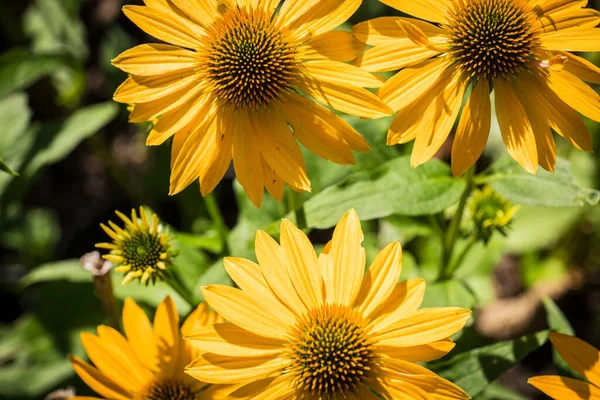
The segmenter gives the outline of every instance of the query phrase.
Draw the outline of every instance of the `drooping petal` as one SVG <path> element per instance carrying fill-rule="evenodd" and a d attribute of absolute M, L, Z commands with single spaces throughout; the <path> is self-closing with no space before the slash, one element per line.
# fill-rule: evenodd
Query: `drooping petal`
<path fill-rule="evenodd" d="M 171 72 L 156 76 L 131 76 L 124 81 L 115 92 L 113 99 L 118 102 L 125 103 L 144 103 L 163 98 L 180 90 L 197 81 L 198 77 L 193 74 L 191 69 L 184 69 Z"/>
<path fill-rule="evenodd" d="M 419 18 L 434 22 L 441 23 L 446 21 L 447 11 L 451 4 L 450 0 L 421 0 L 417 1 L 407 0 L 381 0 L 384 4 L 403 12 Z"/>
<path fill-rule="evenodd" d="M 176 46 L 164 44 L 143 44 L 127 50 L 112 60 L 112 64 L 118 68 L 128 73 L 141 76 L 150 75 L 158 75 L 183 69 L 193 68 L 198 63 L 196 53 Z"/>
<path fill-rule="evenodd" d="M 416 65 L 441 53 L 439 51 L 430 49 L 415 43 L 411 40 L 407 38 L 403 38 L 397 40 L 370 48 L 353 61 L 353 64 L 372 72 L 381 72 L 392 71 L 411 66 Z"/>
<path fill-rule="evenodd" d="M 283 25 L 300 32 L 310 32 L 317 35 L 330 31 L 347 21 L 354 13 L 361 4 L 362 0 L 324 0 L 326 1 L 310 2 L 311 6 L 305 8 L 301 14 L 295 20 L 291 20 L 292 15 L 287 15 L 283 7 L 279 14 L 284 18 L 285 24 Z M 300 0 L 287 0 L 284 4 L 291 2 L 297 2 Z"/>
<path fill-rule="evenodd" d="M 259 146 L 256 140 L 257 135 L 248 118 L 243 116 L 238 116 L 239 120 L 234 122 L 233 142 L 232 157 L 237 178 L 247 194 L 249 199 L 255 206 L 260 207 L 262 203 L 264 189 L 262 165 L 262 160 Z"/>
<path fill-rule="evenodd" d="M 145 364 L 151 370 L 155 370 L 157 363 L 157 350 L 153 335 L 153 331 L 152 326 L 145 312 L 137 305 L 133 299 L 127 298 L 124 303 L 123 312 L 123 327 L 128 339 L 129 344 L 139 360 Z"/>
<path fill-rule="evenodd" d="M 104 397 L 119 400 L 129 400 L 134 392 L 124 388 L 107 377 L 95 368 L 81 360 L 80 358 L 73 356 L 69 358 L 76 373 L 87 385 L 97 393 Z"/>
<path fill-rule="evenodd" d="M 566 70 L 556 71 L 549 69 L 549 74 L 548 85 L 560 99 L 577 111 L 587 117 L 595 121 L 600 122 L 600 95 L 578 78 Z M 600 39 L 596 41 L 600 42 Z"/>
<path fill-rule="evenodd" d="M 202 161 L 198 169 L 198 175 L 200 179 L 200 189 L 203 196 L 213 191 L 217 184 L 220 182 L 230 166 L 232 158 L 233 124 L 229 118 L 230 114 L 226 114 L 217 116 L 216 125 L 216 129 L 208 131 L 200 144 L 199 157 Z"/>
<path fill-rule="evenodd" d="M 538 20 L 542 26 L 542 30 L 547 33 L 567 29 L 572 29 L 593 28 L 600 23 L 600 13 L 594 9 L 588 8 L 583 8 L 573 7 L 561 11 L 552 13 L 549 15 L 545 15 Z"/>
<path fill-rule="evenodd" d="M 393 42 L 399 39 L 407 38 L 406 32 L 398 25 L 398 21 L 408 20 L 419 28 L 428 36 L 441 36 L 446 31 L 430 23 L 420 20 L 397 17 L 387 16 L 385 17 L 380 17 L 361 22 L 356 25 L 352 28 L 352 33 L 359 40 L 369 45 L 374 46 Z"/>
<path fill-rule="evenodd" d="M 584 341 L 575 337 L 554 332 L 552 332 L 549 337 L 554 347 L 568 365 L 595 385 L 600 387 L 600 351 Z"/>
<path fill-rule="evenodd" d="M 411 279 L 397 284 L 391 294 L 383 304 L 377 309 L 375 314 L 371 316 L 372 321 L 370 327 L 372 331 L 377 332 L 415 313 L 421 305 L 425 290 L 425 281 L 422 279 Z"/>
<path fill-rule="evenodd" d="M 600 84 L 600 69 L 594 64 L 584 58 L 575 55 L 571 53 L 558 51 L 559 52 L 553 52 L 567 58 L 567 60 L 563 66 L 563 68 L 583 81 L 592 82 L 590 83 Z"/>
<path fill-rule="evenodd" d="M 217 3 L 213 0 L 169 0 L 190 19 L 200 25 L 206 27 L 210 25 L 218 16 Z"/>
<path fill-rule="evenodd" d="M 184 365 L 181 365 L 180 358 L 181 335 L 179 329 L 179 316 L 174 302 L 171 297 L 167 297 L 161 302 L 157 308 L 154 320 L 154 340 L 156 341 L 160 356 L 159 361 L 159 366 L 160 376 L 168 379 L 177 376 Z"/>
<path fill-rule="evenodd" d="M 279 202 L 282 200 L 284 193 L 284 189 L 285 183 L 281 177 L 275 172 L 263 158 L 262 161 L 262 166 L 265 188 L 266 186 L 267 191 L 275 200 Z"/>
<path fill-rule="evenodd" d="M 185 372 L 198 380 L 211 383 L 222 384 L 229 384 L 260 380 L 269 376 L 285 368 L 289 362 L 286 358 L 269 356 L 255 357 L 229 357 L 210 353 L 206 353 L 199 358 L 195 360 L 186 368 Z"/>
<path fill-rule="evenodd" d="M 425 362 L 435 360 L 444 356 L 454 348 L 455 344 L 450 340 L 443 340 L 422 345 L 402 347 L 392 347 L 378 346 L 378 351 L 382 354 L 394 359 L 398 359 L 413 362 Z"/>
<path fill-rule="evenodd" d="M 570 399 L 600 400 L 600 388 L 586 382 L 570 378 L 558 376 L 539 376 L 528 379 L 528 383 L 540 390 L 550 397 L 557 400 Z"/>
<path fill-rule="evenodd" d="M 365 49 L 366 45 L 357 40 L 353 35 L 347 32 L 339 30 L 326 32 L 311 38 L 307 44 L 308 49 L 302 53 L 302 58 L 309 60 L 315 60 L 350 61 L 354 59 Z"/>
<path fill-rule="evenodd" d="M 454 176 L 460 176 L 478 160 L 484 149 L 489 133 L 491 125 L 491 106 L 489 88 L 487 80 L 484 78 L 477 83 L 463 109 L 452 148 L 452 169 Z"/>
<path fill-rule="evenodd" d="M 362 87 L 381 87 L 383 79 L 364 70 L 355 66 L 341 62 L 326 60 L 316 60 L 304 63 L 304 68 L 316 81 L 327 82 L 333 84 L 344 85 L 350 82 L 354 85 Z"/>
<path fill-rule="evenodd" d="M 203 302 L 188 316 L 181 328 L 181 332 L 182 336 L 186 336 L 192 332 L 201 328 L 207 325 L 211 325 L 215 323 L 223 323 L 223 318 L 218 314 L 210 310 L 208 304 L 205 302 Z"/>
<path fill-rule="evenodd" d="M 295 387 L 291 378 L 290 375 L 283 375 L 273 378 L 269 378 L 253 381 L 241 387 L 230 394 L 230 398 L 235 399 L 244 399 L 255 398 L 259 395 L 261 400 L 290 400 L 294 398 Z"/>
<path fill-rule="evenodd" d="M 600 29 L 594 28 L 588 28 L 586 29 L 568 29 L 540 35 L 541 46 L 549 50 L 575 51 L 580 52 L 591 51 L 600 51 Z"/>

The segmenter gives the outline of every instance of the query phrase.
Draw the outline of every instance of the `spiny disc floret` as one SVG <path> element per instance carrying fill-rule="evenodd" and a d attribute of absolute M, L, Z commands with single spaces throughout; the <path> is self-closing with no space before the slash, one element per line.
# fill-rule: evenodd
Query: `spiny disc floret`
<path fill-rule="evenodd" d="M 278 99 L 286 91 L 292 88 L 298 62 L 295 56 L 294 45 L 289 39 L 285 31 L 277 26 L 263 10 L 233 8 L 228 11 L 213 25 L 206 51 L 206 72 L 210 86 L 220 101 L 234 106 L 254 109 L 265 106 Z"/>
<path fill-rule="evenodd" d="M 123 263 L 130 266 L 132 270 L 144 269 L 148 266 L 152 266 L 162 261 L 161 258 L 161 254 L 164 253 L 165 249 L 157 235 L 142 231 L 138 231 L 136 232 L 131 232 L 131 237 L 124 240 L 121 245 L 122 251 Z"/>
<path fill-rule="evenodd" d="M 373 347 L 365 330 L 363 321 L 358 312 L 354 309 L 333 304 L 328 304 L 309 312 L 300 319 L 293 330 L 293 339 L 290 346 L 293 365 L 290 372 L 294 374 L 299 389 L 321 399 L 332 399 L 354 392 L 367 381 L 375 365 L 375 355 Z"/>
<path fill-rule="evenodd" d="M 191 389 L 188 385 L 183 384 L 176 381 L 166 381 L 162 382 L 158 382 L 151 385 L 144 393 L 141 397 L 141 400 L 198 400 L 199 398 Z"/>
<path fill-rule="evenodd" d="M 527 62 L 533 59 L 535 49 L 539 42 L 534 28 L 535 17 L 526 0 L 457 0 L 449 10 L 449 22 L 447 28 L 450 33 L 450 39 L 451 55 L 462 70 L 472 77 L 484 77 L 492 80 L 497 77 L 516 73 L 525 67 Z"/>

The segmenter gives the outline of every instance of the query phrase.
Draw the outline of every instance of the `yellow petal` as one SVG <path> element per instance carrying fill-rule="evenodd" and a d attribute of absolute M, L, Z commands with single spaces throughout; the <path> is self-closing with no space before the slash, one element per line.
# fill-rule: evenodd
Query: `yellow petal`
<path fill-rule="evenodd" d="M 587 6 L 587 0 L 530 0 L 529 2 L 530 6 L 537 15 L 539 17 L 550 14 L 559 12 L 571 8 L 579 8 Z"/>
<path fill-rule="evenodd" d="M 250 116 L 253 129 L 255 134 L 254 141 L 260 140 L 260 153 L 264 159 L 275 172 L 279 176 L 287 183 L 298 191 L 310 191 L 310 183 L 306 171 L 306 166 L 300 149 L 290 129 L 279 112 L 267 112 L 263 113 L 256 113 Z"/>
<path fill-rule="evenodd" d="M 280 226 L 281 236 L 281 247 L 283 251 L 285 263 L 290 279 L 300 297 L 309 309 L 316 308 L 324 302 L 321 296 L 321 277 L 319 271 L 319 266 L 317 256 L 311 243 L 304 233 L 300 230 L 289 220 L 283 219 Z"/>
<path fill-rule="evenodd" d="M 145 312 L 137 305 L 133 299 L 127 298 L 124 303 L 123 312 L 123 327 L 128 339 L 129 344 L 139 360 L 143 362 L 150 370 L 154 370 L 157 365 L 157 348 L 154 339 L 152 326 Z"/>
<path fill-rule="evenodd" d="M 549 50 L 576 51 L 581 52 L 590 51 L 600 51 L 600 29 L 592 28 L 588 28 L 584 29 L 569 29 L 540 35 L 540 42 L 542 47 Z"/>
<path fill-rule="evenodd" d="M 277 400 L 282 399 L 291 400 L 296 388 L 292 379 L 288 373 L 274 378 L 268 378 L 251 382 L 230 393 L 230 398 L 235 399 L 240 399 L 259 398 L 262 400 Z"/>
<path fill-rule="evenodd" d="M 600 351 L 584 341 L 575 337 L 558 333 L 552 332 L 549 337 L 554 347 L 568 365 L 595 385 L 600 387 Z"/>
<path fill-rule="evenodd" d="M 189 18 L 193 21 L 203 26 L 208 26 L 218 17 L 218 13 L 216 5 L 217 3 L 213 0 L 169 0 Z"/>
<path fill-rule="evenodd" d="M 439 51 L 430 49 L 416 44 L 411 40 L 407 38 L 403 38 L 394 41 L 376 46 L 367 50 L 356 59 L 352 63 L 368 71 L 377 72 L 393 71 L 418 64 L 439 54 Z M 442 41 L 438 38 L 433 38 L 433 42 L 441 45 Z"/>
<path fill-rule="evenodd" d="M 386 301 L 377 309 L 376 313 L 371 316 L 372 321 L 369 326 L 372 331 L 377 332 L 400 320 L 412 316 L 418 309 L 422 303 L 426 285 L 424 279 L 412 279 L 398 283 Z"/>
<path fill-rule="evenodd" d="M 136 76 L 131 76 L 124 81 L 115 92 L 113 99 L 118 102 L 125 103 L 140 103 L 152 101 L 162 98 L 180 90 L 187 86 L 191 83 L 196 82 L 198 78 L 193 74 L 191 69 L 185 69 L 171 72 L 156 76 L 146 76 L 142 77 Z"/>
<path fill-rule="evenodd" d="M 284 192 L 285 183 L 281 177 L 272 169 L 266 161 L 262 157 L 262 166 L 264 183 L 268 193 L 278 202 L 282 200 Z"/>
<path fill-rule="evenodd" d="M 129 122 L 133 122 L 137 123 L 142 122 L 151 121 L 160 116 L 170 111 L 175 109 L 185 103 L 189 100 L 200 95 L 203 90 L 202 86 L 197 84 L 197 80 L 194 79 L 189 82 L 183 87 L 165 96 L 152 101 L 141 103 L 136 103 L 134 108 L 129 117 Z"/>
<path fill-rule="evenodd" d="M 314 80 L 340 85 L 347 85 L 350 81 L 353 85 L 373 88 L 382 86 L 383 78 L 372 74 L 358 67 L 348 64 L 340 62 L 327 60 L 315 60 L 303 64 L 304 68 L 308 74 L 310 74 Z"/>
<path fill-rule="evenodd" d="M 425 362 L 435 360 L 444 356 L 454 348 L 455 344 L 449 340 L 443 340 L 422 345 L 402 347 L 386 347 L 378 346 L 378 351 L 383 354 L 391 358 L 414 362 Z"/>
<path fill-rule="evenodd" d="M 214 109 L 214 104 L 212 96 L 203 95 L 187 102 L 177 109 L 163 115 L 156 124 L 150 134 L 148 141 L 151 141 L 150 137 L 156 138 L 151 143 L 157 143 L 159 137 L 164 142 L 164 136 L 169 137 L 173 135 L 177 132 L 183 129 L 190 131 L 207 119 L 207 114 Z M 190 126 L 190 124 L 196 124 Z"/>
<path fill-rule="evenodd" d="M 262 202 L 264 189 L 262 165 L 260 147 L 256 139 L 257 135 L 250 123 L 247 116 L 239 116 L 239 121 L 234 121 L 233 144 L 232 155 L 236 177 L 246 192 L 250 201 L 256 206 L 260 208 Z"/>
<path fill-rule="evenodd" d="M 440 78 L 449 65 L 449 61 L 441 57 L 426 61 L 413 67 L 405 68 L 384 83 L 384 84 L 379 90 L 378 94 L 383 101 L 387 104 L 395 111 L 402 109 L 415 101 L 432 87 Z"/>
<path fill-rule="evenodd" d="M 318 35 L 332 30 L 347 21 L 354 13 L 361 4 L 362 0 L 326 0 L 328 1 L 310 2 L 311 6 L 305 9 L 303 13 L 295 20 L 291 22 L 283 7 L 279 14 L 285 18 L 286 23 L 283 25 L 299 32 L 309 32 L 314 35 Z M 290 2 L 286 1 L 284 5 Z"/>
<path fill-rule="evenodd" d="M 347 32 L 339 30 L 326 32 L 311 38 L 307 44 L 308 49 L 303 52 L 302 58 L 309 60 L 351 61 L 359 55 L 365 49 L 366 45 L 357 40 L 353 35 Z"/>
<path fill-rule="evenodd" d="M 428 36 L 439 36 L 444 34 L 444 30 L 434 25 L 427 22 L 410 18 L 390 17 L 380 17 L 359 23 L 352 28 L 352 32 L 356 37 L 359 40 L 372 46 L 393 42 L 402 38 L 407 38 L 406 32 L 398 26 L 398 21 L 409 21 L 420 29 Z"/>
<path fill-rule="evenodd" d="M 199 304 L 197 308 L 188 316 L 181 328 L 181 332 L 182 336 L 186 336 L 197 330 L 198 330 L 206 325 L 211 325 L 215 323 L 220 323 L 224 322 L 223 318 L 215 312 L 210 310 L 208 304 L 205 302 Z"/>
<path fill-rule="evenodd" d="M 348 306 L 352 305 L 360 289 L 365 267 L 365 251 L 361 244 L 364 238 L 360 223 L 358 216 L 354 210 L 350 210 L 343 216 L 337 224 L 333 234 L 330 254 L 333 261 L 333 268 L 330 275 L 324 277 L 328 297 L 333 298 L 335 303 Z"/>
<path fill-rule="evenodd" d="M 277 315 L 281 322 L 287 325 L 293 325 L 296 319 L 293 313 L 284 305 L 279 300 L 274 294 L 268 285 L 262 274 L 260 267 L 254 262 L 242 258 L 226 257 L 224 260 L 225 269 L 232 279 L 245 294 L 254 299 L 261 309 L 269 310 L 272 313 Z"/>
<path fill-rule="evenodd" d="M 216 129 L 213 131 L 209 131 L 200 144 L 199 155 L 201 162 L 198 169 L 198 173 L 200 180 L 200 188 L 203 196 L 213 191 L 217 184 L 220 182 L 230 166 L 232 158 L 232 152 L 233 130 L 231 126 L 231 121 L 227 119 L 227 115 L 223 116 L 219 115 L 216 122 Z"/>
<path fill-rule="evenodd" d="M 292 128 L 294 137 L 302 143 L 308 150 L 325 159 L 339 164 L 343 164 L 347 165 L 355 163 L 355 159 L 349 146 L 345 141 L 340 132 L 329 124 L 329 123 L 311 110 L 320 106 L 309 100 L 298 96 L 290 96 L 290 100 L 282 105 L 281 109 L 283 118 Z"/>
<path fill-rule="evenodd" d="M 115 362 L 126 367 L 131 375 L 133 375 L 137 381 L 142 382 L 148 381 L 152 378 L 152 374 L 145 365 L 141 363 L 127 340 L 123 335 L 111 327 L 101 325 L 97 328 L 99 340 L 108 345 L 109 344 L 110 351 L 108 352 Z"/>
<path fill-rule="evenodd" d="M 427 107 L 422 115 L 421 120 L 418 124 L 413 125 L 408 129 L 416 129 L 417 133 L 411 157 L 411 166 L 418 166 L 432 158 L 446 140 L 453 126 L 461 107 L 466 84 L 463 80 L 459 73 L 455 73 L 443 88 L 437 93 L 439 93 Z M 443 77 L 440 82 L 444 81 Z"/>
<path fill-rule="evenodd" d="M 484 78 L 479 80 L 472 92 L 463 109 L 459 122 L 452 148 L 452 169 L 454 176 L 460 176 L 473 165 L 480 157 L 484 149 L 489 133 L 491 125 L 491 105 L 488 81 Z"/>
<path fill-rule="evenodd" d="M 559 51 L 554 53 L 561 55 L 567 58 L 563 68 L 580 79 L 589 82 L 593 83 L 600 84 L 600 69 L 595 65 L 586 59 L 575 55 L 568 52 L 561 52 Z"/>
<path fill-rule="evenodd" d="M 293 285 L 287 270 L 287 261 L 282 249 L 273 238 L 263 231 L 258 230 L 256 234 L 255 245 L 255 249 L 257 258 L 261 267 L 262 272 L 269 285 L 273 291 L 289 308 L 299 316 L 305 313 L 308 309 L 300 298 L 297 292 L 293 289 Z"/>
<path fill-rule="evenodd" d="M 77 374 L 87 385 L 101 396 L 117 400 L 129 400 L 134 392 L 123 388 L 96 369 L 77 357 L 69 357 L 74 370 Z"/>
<path fill-rule="evenodd" d="M 193 68 L 197 63 L 197 58 L 196 53 L 176 46 L 161 44 L 142 44 L 124 52 L 112 60 L 112 64 L 124 71 L 134 75 L 157 75 L 178 70 Z"/>
<path fill-rule="evenodd" d="M 276 356 L 284 351 L 284 342 L 256 335 L 237 326 L 231 323 L 221 323 L 213 325 L 207 325 L 192 332 L 184 337 L 188 342 L 203 352 L 209 352 L 225 356 L 236 357 L 269 357 Z"/>
<path fill-rule="evenodd" d="M 400 380 L 385 376 L 386 380 L 382 379 L 373 385 L 373 389 L 382 397 L 388 399 L 400 399 L 423 400 L 430 400 L 434 399 L 423 390 L 416 386 Z"/>
<path fill-rule="evenodd" d="M 195 378 L 205 382 L 221 384 L 228 384 L 255 381 L 270 376 L 275 373 L 284 369 L 290 362 L 284 357 L 265 356 L 261 357 L 228 357 L 210 353 L 205 353 L 201 358 L 197 359 L 186 368 L 185 372 Z"/>
<path fill-rule="evenodd" d="M 184 368 L 180 363 L 179 355 L 181 343 L 181 335 L 179 329 L 179 316 L 175 304 L 169 295 L 161 302 L 157 308 L 154 320 L 154 339 L 159 347 L 160 355 L 159 361 L 160 375 L 165 378 L 172 378 L 180 373 L 180 367 Z"/>
<path fill-rule="evenodd" d="M 462 329 L 471 315 L 471 311 L 465 309 L 454 307 L 445 307 L 443 308 L 427 308 L 416 311 L 413 315 L 388 326 L 384 329 L 374 333 L 378 346 L 405 347 L 426 344 L 444 339 L 452 335 Z"/>
<path fill-rule="evenodd" d="M 255 300 L 242 291 L 238 289 L 222 285 L 210 285 L 202 288 L 202 292 L 206 300 L 212 308 L 227 320 L 254 334 L 274 339 L 283 339 L 287 333 L 288 327 L 280 318 L 269 310 L 261 308 L 255 301 Z"/>
<path fill-rule="evenodd" d="M 500 78 L 495 80 L 495 102 L 496 114 L 503 140 L 507 149 L 513 158 L 526 170 L 531 173 L 536 173 L 538 164 L 537 151 L 534 134 L 529 120 L 523 107 L 509 83 Z"/>
<path fill-rule="evenodd" d="M 392 114 L 392 110 L 380 100 L 377 96 L 365 89 L 353 85 L 327 82 L 315 80 L 307 76 L 304 81 L 299 83 L 299 87 L 302 91 L 316 99 L 318 101 L 336 110 L 353 115 L 368 118 L 380 118 Z"/>
<path fill-rule="evenodd" d="M 185 19 L 166 14 L 149 7 L 128 5 L 123 7 L 124 14 L 141 29 L 158 39 L 174 45 L 192 49 L 201 47 L 201 43 L 195 33 L 190 27 L 190 23 L 186 23 Z"/>
<path fill-rule="evenodd" d="M 554 12 L 549 15 L 545 15 L 538 19 L 542 26 L 542 30 L 545 32 L 550 32 L 568 29 L 572 29 L 593 28 L 600 23 L 600 13 L 594 9 L 588 8 L 577 8 L 573 7 L 559 12 Z"/>
<path fill-rule="evenodd" d="M 380 252 L 371 265 L 366 273 L 361 285 L 360 291 L 355 302 L 362 314 L 367 317 L 391 295 L 395 287 L 401 272 L 402 254 L 402 250 L 399 242 L 393 242 L 387 246 Z"/>
<path fill-rule="evenodd" d="M 556 71 L 549 69 L 549 74 L 548 85 L 558 96 L 561 100 L 580 113 L 589 118 L 600 123 L 600 95 L 578 78 L 566 70 Z"/>
<path fill-rule="evenodd" d="M 572 399 L 600 400 L 600 388 L 583 381 L 559 376 L 540 376 L 528 379 L 528 383 L 540 390 L 550 397 L 557 400 Z"/>
<path fill-rule="evenodd" d="M 395 9 L 419 18 L 438 23 L 446 22 L 446 17 L 447 11 L 451 4 L 449 0 L 421 0 L 417 1 L 407 0 L 380 0 L 385 4 Z"/>

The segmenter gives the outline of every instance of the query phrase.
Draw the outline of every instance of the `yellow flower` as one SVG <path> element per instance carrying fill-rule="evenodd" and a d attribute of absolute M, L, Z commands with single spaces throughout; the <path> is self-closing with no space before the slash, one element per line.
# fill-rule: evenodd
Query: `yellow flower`
<path fill-rule="evenodd" d="M 138 218 L 136 210 L 132 208 L 131 218 L 118 211 L 114 211 L 125 224 L 123 229 L 111 221 L 108 222 L 109 226 L 101 224 L 102 228 L 113 241 L 112 243 L 98 243 L 95 247 L 110 250 L 109 254 L 103 255 L 103 258 L 117 264 L 115 271 L 126 273 L 122 283 L 125 284 L 137 278 L 143 283 L 148 284 L 151 280 L 153 284 L 158 279 L 164 279 L 168 273 L 167 269 L 171 266 L 173 258 L 179 253 L 174 247 L 170 236 L 166 227 L 159 223 L 158 215 L 153 214 L 151 224 L 143 207 L 139 207 L 140 217 Z"/>
<path fill-rule="evenodd" d="M 455 385 L 415 363 L 436 359 L 448 353 L 454 346 L 450 336 L 462 328 L 470 316 L 470 311 L 458 307 L 419 309 L 426 285 L 420 278 L 397 283 L 401 269 L 401 248 L 398 242 L 387 245 L 365 274 L 365 252 L 361 245 L 363 236 L 358 216 L 351 210 L 337 224 L 332 240 L 318 257 L 307 237 L 287 219 L 281 222 L 281 245 L 261 230 L 256 234 L 256 253 L 259 264 L 240 258 L 225 258 L 225 268 L 240 289 L 219 285 L 212 285 L 202 288 L 206 301 L 229 322 L 206 326 L 185 337 L 204 354 L 187 368 L 187 372 L 197 379 L 213 383 L 238 383 L 232 397 L 292 399 L 345 399 L 350 398 L 379 399 L 373 392 L 386 398 L 429 398 L 430 394 L 442 398 L 465 399 L 469 396 Z"/>
<path fill-rule="evenodd" d="M 600 351 L 587 343 L 575 337 L 553 332 L 550 335 L 550 339 L 555 348 L 563 359 L 570 367 L 590 381 L 591 383 L 575 379 L 558 376 L 542 376 L 531 378 L 527 381 L 532 385 L 554 399 L 560 400 L 569 399 L 596 400 L 600 399 Z"/>
<path fill-rule="evenodd" d="M 232 159 L 238 179 L 255 205 L 261 205 L 264 188 L 276 199 L 282 199 L 284 182 L 297 191 L 310 191 L 305 164 L 296 139 L 317 155 L 339 164 L 353 164 L 355 160 L 351 150 L 368 151 L 369 145 L 349 124 L 329 110 L 301 96 L 301 92 L 336 110 L 367 118 L 378 118 L 392 113 L 388 106 L 363 87 L 379 87 L 382 80 L 357 67 L 344 63 L 355 58 L 365 47 L 349 33 L 332 30 L 347 20 L 361 4 L 361 0 L 285 1 L 277 12 L 278 0 L 145 0 L 146 6 L 124 6 L 125 15 L 147 33 L 169 44 L 145 44 L 126 51 L 113 60 L 113 64 L 131 75 L 116 91 L 114 99 L 119 102 L 136 104 L 129 121 L 142 122 L 161 116 L 147 139 L 147 145 L 159 145 L 173 135 L 172 155 L 171 194 L 178 193 L 199 177 L 202 194 L 210 193 L 222 178 Z"/>
<path fill-rule="evenodd" d="M 97 326 L 98 335 L 86 332 L 81 332 L 81 338 L 88 356 L 95 366 L 90 365 L 77 357 L 70 357 L 74 370 L 87 385 L 103 398 L 117 400 L 133 399 L 138 400 L 193 400 L 227 398 L 223 394 L 226 389 L 222 386 L 209 386 L 184 374 L 184 367 L 200 353 L 180 337 L 196 330 L 206 324 L 211 324 L 224 321 L 219 315 L 209 310 L 207 305 L 203 302 L 187 319 L 179 332 L 179 316 L 172 298 L 168 297 L 158 306 L 154 320 L 154 330 L 144 311 L 130 298 L 126 299 L 123 311 L 123 325 L 127 338 L 112 328 L 105 326 Z M 83 400 L 90 397 L 78 397 Z"/>
<path fill-rule="evenodd" d="M 417 166 L 429 160 L 446 140 L 456 120 L 465 95 L 467 99 L 460 117 L 452 149 L 452 170 L 455 175 L 461 175 L 479 158 L 487 141 L 491 123 L 490 90 L 494 90 L 496 114 L 503 140 L 509 152 L 528 172 L 536 173 L 538 165 L 552 172 L 556 162 L 555 144 L 551 128 L 581 150 L 592 151 L 592 143 L 580 114 L 600 122 L 600 96 L 582 81 L 600 83 L 600 68 L 568 51 L 600 51 L 600 29 L 594 28 L 600 21 L 600 13 L 585 6 L 586 2 L 575 0 L 380 0 L 385 4 L 421 19 L 385 17 L 360 23 L 352 29 L 358 39 L 373 46 L 354 62 L 370 72 L 403 69 L 380 88 L 378 95 L 398 113 L 389 129 L 387 143 L 391 145 L 415 140 L 411 163 Z"/>

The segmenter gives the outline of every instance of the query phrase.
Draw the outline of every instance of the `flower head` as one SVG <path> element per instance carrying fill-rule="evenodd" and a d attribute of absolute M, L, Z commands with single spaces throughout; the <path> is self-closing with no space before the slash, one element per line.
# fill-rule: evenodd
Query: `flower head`
<path fill-rule="evenodd" d="M 558 376 L 541 376 L 530 378 L 527 382 L 540 390 L 550 397 L 557 400 L 568 399 L 591 399 L 600 398 L 600 351 L 582 340 L 568 335 L 552 332 L 549 337 L 553 345 L 560 355 L 569 366 L 588 380 L 590 383 L 580 380 Z"/>
<path fill-rule="evenodd" d="M 132 209 L 131 218 L 116 210 L 117 215 L 126 225 L 122 228 L 110 220 L 107 225 L 101 224 L 102 228 L 113 241 L 112 243 L 98 243 L 96 247 L 110 250 L 109 254 L 103 255 L 103 258 L 117 264 L 115 271 L 125 273 L 123 285 L 135 279 L 139 279 L 143 283 L 147 284 L 164 278 L 168 268 L 172 265 L 173 258 L 179 253 L 174 246 L 173 240 L 166 227 L 160 223 L 157 215 L 153 214 L 150 221 L 143 207 L 140 207 L 138 216 L 135 209 Z"/>
<path fill-rule="evenodd" d="M 471 220 L 477 233 L 477 237 L 487 242 L 495 231 L 505 234 L 519 206 L 514 206 L 511 202 L 503 198 L 490 187 L 486 186 L 483 190 L 476 190 L 473 195 L 470 205 L 470 212 Z"/>
<path fill-rule="evenodd" d="M 600 68 L 568 51 L 600 51 L 600 12 L 585 7 L 585 2 L 575 0 L 555 1 L 539 0 L 380 0 L 385 4 L 418 18 L 383 17 L 357 24 L 352 30 L 358 39 L 373 46 L 356 60 L 355 64 L 370 71 L 386 71 L 402 69 L 379 89 L 379 96 L 398 113 L 388 131 L 388 145 L 415 141 L 411 161 L 414 167 L 428 161 L 447 139 L 455 121 L 459 119 L 452 149 L 452 170 L 455 175 L 462 175 L 482 154 L 490 131 L 492 110 L 489 92 L 494 91 L 496 115 L 503 140 L 509 152 L 528 172 L 536 173 L 538 165 L 552 172 L 557 161 L 552 129 L 580 149 L 591 152 L 592 144 L 581 115 L 600 122 L 600 96 L 582 81 L 600 83 Z M 458 117 L 465 98 L 462 114 Z"/>
<path fill-rule="evenodd" d="M 349 33 L 332 30 L 347 20 L 361 4 L 361 0 L 322 0 L 307 2 L 287 0 L 278 8 L 280 0 L 162 0 L 145 2 L 147 6 L 125 6 L 124 13 L 144 31 L 169 44 L 145 44 L 126 51 L 113 60 L 113 64 L 132 75 L 116 90 L 115 101 L 135 104 L 129 121 L 138 122 L 158 119 L 147 140 L 148 145 L 160 145 L 173 135 L 171 194 L 178 193 L 199 177 L 202 194 L 210 193 L 222 178 L 233 158 L 236 176 L 254 204 L 260 207 L 265 189 L 278 200 L 282 198 L 285 182 L 297 191 L 310 191 L 310 184 L 297 140 L 317 155 L 338 164 L 354 164 L 353 151 L 369 151 L 369 145 L 350 125 L 331 111 L 301 95 L 305 94 L 334 109 L 361 117 L 376 118 L 391 114 L 391 109 L 364 87 L 380 87 L 381 79 L 357 67 L 344 63 L 355 58 L 366 47 Z"/>
<path fill-rule="evenodd" d="M 256 236 L 256 253 L 259 264 L 240 258 L 225 258 L 225 268 L 240 289 L 219 285 L 211 285 L 203 288 L 204 297 L 211 306 L 230 322 L 204 326 L 186 337 L 203 354 L 186 369 L 195 378 L 215 383 L 236 383 L 236 390 L 229 396 L 251 398 L 377 399 L 376 393 L 384 398 L 429 398 L 429 394 L 444 393 L 455 399 L 465 399 L 469 396 L 455 385 L 416 363 L 436 359 L 448 353 L 454 346 L 450 336 L 460 330 L 469 318 L 470 311 L 455 307 L 419 309 L 425 289 L 424 280 L 415 279 L 398 283 L 401 267 L 401 249 L 399 243 L 392 243 L 382 250 L 365 274 L 365 252 L 361 245 L 363 237 L 358 216 L 351 210 L 339 221 L 331 241 L 318 257 L 307 237 L 288 220 L 281 222 L 281 244 L 260 230 Z"/>
<path fill-rule="evenodd" d="M 81 339 L 93 366 L 74 356 L 70 357 L 74 370 L 87 385 L 105 399 L 138 400 L 195 400 L 227 398 L 222 395 L 224 387 L 214 386 L 207 388 L 207 384 L 191 378 L 183 372 L 184 366 L 200 354 L 180 337 L 206 324 L 211 324 L 224 321 L 219 315 L 209 310 L 204 302 L 187 318 L 180 331 L 179 326 L 179 316 L 172 298 L 168 297 L 158 306 L 154 319 L 154 330 L 144 311 L 130 298 L 126 299 L 123 310 L 123 325 L 127 338 L 108 326 L 98 326 L 98 335 L 86 332 L 81 332 Z"/>

